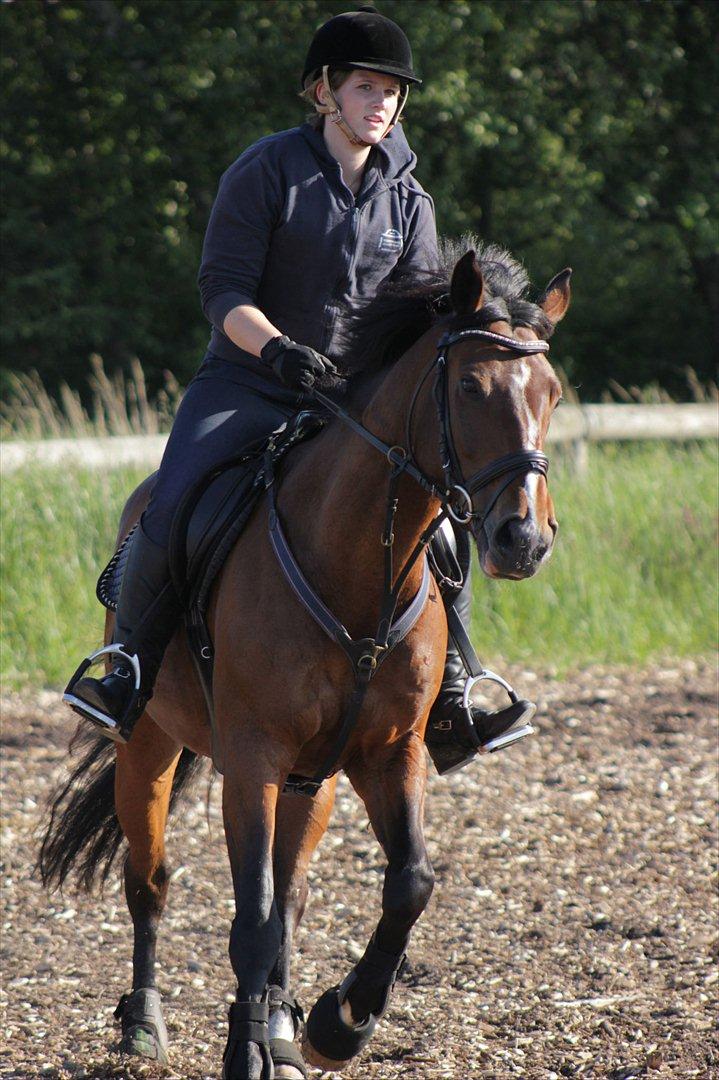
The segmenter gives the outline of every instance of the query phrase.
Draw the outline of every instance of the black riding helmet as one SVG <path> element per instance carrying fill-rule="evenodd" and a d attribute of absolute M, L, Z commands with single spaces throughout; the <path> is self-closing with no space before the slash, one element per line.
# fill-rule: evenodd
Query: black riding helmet
<path fill-rule="evenodd" d="M 422 83 L 413 70 L 412 52 L 408 38 L 397 24 L 377 12 L 374 8 L 368 6 L 357 11 L 343 13 L 332 18 L 317 30 L 310 45 L 302 75 L 303 87 L 307 78 L 325 67 L 345 69 L 364 69 L 386 73 L 410 83 Z"/>

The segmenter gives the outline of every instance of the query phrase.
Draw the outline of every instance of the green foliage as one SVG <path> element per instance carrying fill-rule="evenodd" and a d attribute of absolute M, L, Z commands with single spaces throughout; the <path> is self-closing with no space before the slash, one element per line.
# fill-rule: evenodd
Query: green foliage
<path fill-rule="evenodd" d="M 594 448 L 588 476 L 582 480 L 560 464 L 552 473 L 552 487 L 561 528 L 554 557 L 536 578 L 523 582 L 490 582 L 475 571 L 474 641 L 485 663 L 500 657 L 567 668 L 594 661 L 631 664 L 668 656 L 707 654 L 717 646 L 715 581 L 717 446 L 711 442 L 685 447 L 662 444 Z M 93 594 L 96 577 L 112 553 L 117 523 L 126 497 L 143 476 L 137 469 L 101 473 L 33 468 L 4 479 L 1 632 L 3 642 L 2 677 L 7 685 L 63 685 L 80 661 L 103 637 L 103 613 Z"/>
<path fill-rule="evenodd" d="M 407 29 L 426 86 L 411 95 L 406 128 L 420 161 L 418 176 L 435 198 L 440 229 L 452 235 L 470 229 L 513 250 L 527 263 L 539 286 L 567 263 L 575 267 L 576 299 L 558 345 L 560 359 L 585 398 L 596 396 L 610 376 L 627 385 L 658 381 L 676 393 L 684 392 L 683 367 L 689 361 L 704 379 L 711 374 L 719 301 L 716 138 L 712 121 L 717 111 L 719 5 L 701 0 L 637 3 L 632 0 L 518 3 L 511 0 L 385 0 L 380 9 Z M 5 316 L 1 338 L 8 369 L 37 370 L 48 385 L 82 386 L 90 353 L 100 353 L 111 370 L 139 356 L 155 390 L 166 367 L 186 382 L 202 353 L 207 335 L 194 284 L 204 230 L 221 171 L 254 139 L 299 122 L 298 77 L 311 32 L 328 17 L 348 7 L 347 0 L 174 0 L 65 0 L 58 4 L 27 0 L 0 8 L 5 112 L 1 149 L 4 185 Z"/>

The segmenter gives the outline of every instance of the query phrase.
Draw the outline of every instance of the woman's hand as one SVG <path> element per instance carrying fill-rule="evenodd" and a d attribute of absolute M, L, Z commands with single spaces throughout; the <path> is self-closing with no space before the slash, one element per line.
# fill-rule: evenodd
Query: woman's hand
<path fill-rule="evenodd" d="M 294 342 L 284 335 L 271 339 L 263 348 L 260 355 L 263 362 L 269 365 L 281 381 L 291 388 L 299 390 L 310 390 L 318 379 L 327 374 L 337 374 L 337 369 L 329 359 L 311 348 Z"/>

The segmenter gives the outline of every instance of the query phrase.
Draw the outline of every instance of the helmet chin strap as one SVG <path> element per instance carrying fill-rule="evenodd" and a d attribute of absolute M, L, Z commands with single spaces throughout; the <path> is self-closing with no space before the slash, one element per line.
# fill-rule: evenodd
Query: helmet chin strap
<path fill-rule="evenodd" d="M 336 124 L 347 138 L 351 144 L 358 146 L 369 146 L 373 145 L 360 138 L 343 117 L 341 110 L 330 85 L 329 76 L 329 65 L 323 65 L 322 74 L 323 85 L 329 101 L 327 106 L 315 101 L 315 109 L 320 114 L 328 116 L 331 123 Z M 384 139 L 400 120 L 401 114 L 406 104 L 409 91 L 409 83 L 403 86 L 399 97 L 397 109 L 391 122 L 383 136 Z"/>

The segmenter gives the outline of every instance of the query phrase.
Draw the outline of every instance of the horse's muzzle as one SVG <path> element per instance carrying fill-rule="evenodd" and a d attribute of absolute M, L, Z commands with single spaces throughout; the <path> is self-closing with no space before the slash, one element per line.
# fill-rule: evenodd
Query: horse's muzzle
<path fill-rule="evenodd" d="M 533 576 L 550 555 L 556 531 L 556 522 L 550 521 L 542 528 L 533 516 L 510 515 L 499 522 L 490 532 L 485 529 L 484 544 L 477 536 L 480 563 L 484 572 L 490 577 L 497 578 L 523 579 Z"/>

